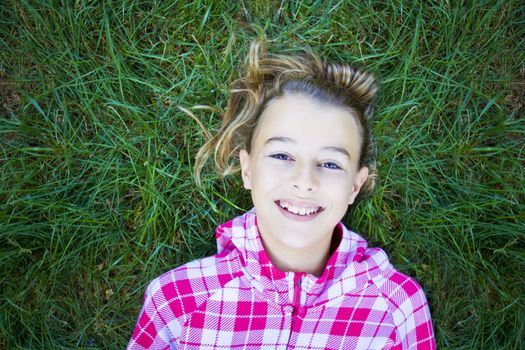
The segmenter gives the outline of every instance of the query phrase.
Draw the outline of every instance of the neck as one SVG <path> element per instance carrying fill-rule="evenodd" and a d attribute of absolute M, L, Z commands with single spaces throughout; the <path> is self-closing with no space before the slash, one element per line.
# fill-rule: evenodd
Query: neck
<path fill-rule="evenodd" d="M 314 246 L 310 247 L 293 248 L 279 244 L 280 243 L 274 240 L 272 241 L 270 237 L 265 237 L 261 234 L 262 241 L 265 249 L 270 259 L 275 266 L 282 271 L 286 272 L 290 271 L 297 272 L 305 272 L 316 276 L 320 276 L 324 270 L 328 259 L 329 259 L 331 240 L 320 242 Z"/>

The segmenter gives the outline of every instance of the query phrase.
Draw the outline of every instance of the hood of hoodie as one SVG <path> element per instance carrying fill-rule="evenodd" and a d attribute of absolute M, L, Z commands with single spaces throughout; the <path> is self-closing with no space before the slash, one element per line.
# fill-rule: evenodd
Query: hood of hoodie
<path fill-rule="evenodd" d="M 263 294 L 265 298 L 271 300 L 280 305 L 291 304 L 299 280 L 301 294 L 300 301 L 302 306 L 310 307 L 322 304 L 338 298 L 345 294 L 365 288 L 373 284 L 380 286 L 384 278 L 394 271 L 384 251 L 378 248 L 369 249 L 366 240 L 356 233 L 348 230 L 341 222 L 335 227 L 333 242 L 334 248 L 327 262 L 323 273 L 319 276 L 298 272 L 284 272 L 278 269 L 271 261 L 263 246 L 257 225 L 256 211 L 253 209 L 219 226 L 216 232 L 218 254 L 222 256 L 230 255 L 236 256 L 239 260 L 241 270 L 252 286 Z"/>

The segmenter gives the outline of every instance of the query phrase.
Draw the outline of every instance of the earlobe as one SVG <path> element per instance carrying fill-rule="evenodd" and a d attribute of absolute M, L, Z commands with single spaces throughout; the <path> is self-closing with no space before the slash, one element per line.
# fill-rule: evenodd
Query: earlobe
<path fill-rule="evenodd" d="M 244 188 L 247 189 L 251 189 L 251 179 L 249 165 L 249 155 L 247 151 L 243 149 L 243 150 L 240 151 L 239 156 L 240 163 L 241 167 L 241 174 L 243 182 Z"/>
<path fill-rule="evenodd" d="M 363 185 L 364 184 L 368 177 L 369 171 L 368 167 L 363 167 L 356 173 L 349 202 L 349 205 L 353 204 Z"/>

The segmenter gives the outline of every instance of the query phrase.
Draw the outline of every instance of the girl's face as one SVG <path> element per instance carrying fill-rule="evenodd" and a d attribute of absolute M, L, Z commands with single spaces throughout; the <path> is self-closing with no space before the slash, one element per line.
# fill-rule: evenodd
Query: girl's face
<path fill-rule="evenodd" d="M 353 203 L 368 175 L 367 167 L 358 169 L 361 142 L 360 127 L 350 112 L 341 108 L 319 103 L 303 95 L 297 94 L 284 97 L 271 101 L 262 114 L 252 140 L 250 153 L 244 150 L 240 151 L 240 157 L 244 187 L 251 190 L 253 202 L 257 212 L 257 223 L 263 239 L 267 245 L 280 248 L 274 254 L 286 253 L 286 249 L 302 249 L 329 246 L 334 228 L 344 215 L 349 204 Z"/>

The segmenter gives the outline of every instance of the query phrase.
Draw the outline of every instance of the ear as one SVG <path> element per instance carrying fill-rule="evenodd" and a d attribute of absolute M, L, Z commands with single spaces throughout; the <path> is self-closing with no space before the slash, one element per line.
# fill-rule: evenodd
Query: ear
<path fill-rule="evenodd" d="M 251 189 L 251 174 L 249 164 L 249 153 L 245 150 L 244 149 L 240 151 L 239 156 L 240 163 L 241 167 L 241 174 L 245 190 L 246 189 Z"/>
<path fill-rule="evenodd" d="M 354 203 L 355 200 L 367 178 L 369 173 L 369 171 L 368 167 L 363 167 L 356 173 L 352 190 L 350 197 L 349 202 L 350 205 Z"/>

